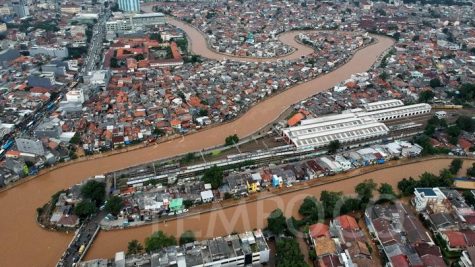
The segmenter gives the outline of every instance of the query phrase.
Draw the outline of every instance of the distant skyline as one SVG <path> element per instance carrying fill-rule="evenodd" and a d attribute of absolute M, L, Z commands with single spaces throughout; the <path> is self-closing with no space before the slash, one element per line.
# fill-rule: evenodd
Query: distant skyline
<path fill-rule="evenodd" d="M 140 4 L 139 0 L 120 0 L 118 1 L 119 9 L 126 12 L 140 12 Z"/>

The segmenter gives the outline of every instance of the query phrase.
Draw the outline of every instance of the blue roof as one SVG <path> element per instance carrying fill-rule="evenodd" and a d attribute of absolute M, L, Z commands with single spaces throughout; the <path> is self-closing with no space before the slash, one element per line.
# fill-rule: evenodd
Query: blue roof
<path fill-rule="evenodd" d="M 436 196 L 436 195 L 435 191 L 431 188 L 416 188 L 415 190 L 419 192 L 419 193 L 423 193 L 426 196 Z"/>

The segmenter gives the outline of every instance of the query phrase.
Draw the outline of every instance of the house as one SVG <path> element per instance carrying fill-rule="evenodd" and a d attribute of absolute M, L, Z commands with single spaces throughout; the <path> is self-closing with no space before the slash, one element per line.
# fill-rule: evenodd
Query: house
<path fill-rule="evenodd" d="M 315 223 L 317 224 L 310 225 L 309 228 L 309 235 L 312 239 L 314 242 L 314 239 L 321 237 L 330 237 L 329 226 L 325 224 L 321 223 Z"/>
<path fill-rule="evenodd" d="M 315 241 L 315 250 L 317 258 L 324 257 L 322 256 L 335 254 L 337 251 L 336 245 L 333 239 L 323 236 L 318 238 Z"/>
<path fill-rule="evenodd" d="M 205 203 L 212 202 L 214 198 L 214 196 L 212 190 L 208 190 L 200 192 L 202 202 Z"/>
<path fill-rule="evenodd" d="M 175 198 L 177 199 L 172 199 L 169 204 L 169 206 L 170 212 L 178 212 L 183 210 L 184 208 L 183 202 L 183 198 Z"/>
<path fill-rule="evenodd" d="M 259 182 L 254 180 L 251 178 L 246 181 L 246 183 L 248 192 L 251 193 L 259 192 L 260 190 L 260 184 Z"/>

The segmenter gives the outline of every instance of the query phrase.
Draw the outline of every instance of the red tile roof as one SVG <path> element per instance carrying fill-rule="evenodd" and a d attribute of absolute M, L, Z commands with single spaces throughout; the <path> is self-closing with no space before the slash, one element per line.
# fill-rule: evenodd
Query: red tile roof
<path fill-rule="evenodd" d="M 358 223 L 356 221 L 352 216 L 347 215 L 343 215 L 336 218 L 334 219 L 338 221 L 339 221 L 341 227 L 346 230 L 357 229 L 359 229 Z"/>
<path fill-rule="evenodd" d="M 312 238 L 316 238 L 324 236 L 329 237 L 330 237 L 329 228 L 330 227 L 325 224 L 321 223 L 317 223 L 309 226 L 309 233 Z"/>
<path fill-rule="evenodd" d="M 466 243 L 465 237 L 463 233 L 456 231 L 448 231 L 444 232 L 445 237 L 446 236 L 448 240 L 449 246 L 453 248 L 460 247 L 466 247 L 467 244 Z"/>
<path fill-rule="evenodd" d="M 391 259 L 390 260 L 393 265 L 393 266 L 402 267 L 409 267 L 408 261 L 404 255 L 398 255 L 391 257 Z"/>

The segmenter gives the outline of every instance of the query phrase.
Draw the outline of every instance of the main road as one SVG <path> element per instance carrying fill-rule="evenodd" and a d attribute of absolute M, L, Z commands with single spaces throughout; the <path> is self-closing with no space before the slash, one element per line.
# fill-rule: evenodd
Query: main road
<path fill-rule="evenodd" d="M 352 74 L 367 71 L 381 54 L 393 45 L 393 39 L 377 36 L 377 42 L 356 52 L 352 59 L 334 71 L 288 89 L 257 104 L 239 118 L 231 122 L 214 127 L 186 136 L 183 140 L 171 141 L 148 147 L 106 157 L 101 157 L 85 161 L 81 161 L 44 173 L 33 179 L 0 193 L 0 213 L 2 217 L 0 223 L 0 266 L 53 266 L 59 258 L 73 235 L 47 231 L 38 226 L 35 221 L 36 208 L 41 206 L 48 201 L 51 195 L 61 189 L 66 188 L 90 176 L 123 168 L 128 166 L 155 160 L 222 144 L 226 136 L 236 133 L 241 137 L 249 136 L 274 120 L 289 106 L 299 101 L 332 87 L 339 82 L 349 78 Z M 125 248 L 124 241 L 131 236 L 123 236 L 119 242 L 104 243 L 110 240 L 111 234 L 101 234 L 97 241 L 101 246 L 93 246 L 92 256 L 111 256 L 110 252 Z M 196 36 L 196 32 L 187 27 L 183 28 L 192 39 L 192 46 L 194 53 L 202 55 L 209 55 L 210 51 L 200 36 Z M 143 236 L 144 232 L 150 233 L 150 228 L 144 228 L 139 239 Z M 233 211 L 227 209 L 226 214 L 232 215 Z M 123 233 L 113 232 L 118 237 Z M 298 52 L 293 54 L 295 56 L 299 56 Z"/>

